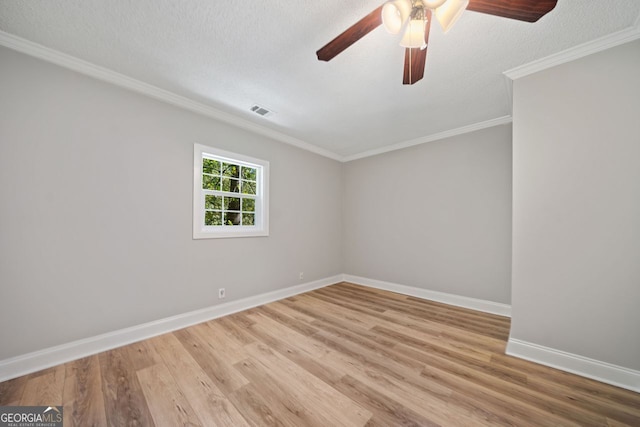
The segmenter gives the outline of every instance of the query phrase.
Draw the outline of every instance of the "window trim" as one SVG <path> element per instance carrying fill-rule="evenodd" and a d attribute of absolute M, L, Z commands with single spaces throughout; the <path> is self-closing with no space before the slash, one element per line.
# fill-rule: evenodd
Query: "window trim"
<path fill-rule="evenodd" d="M 269 236 L 269 162 L 244 155 L 235 153 L 196 143 L 194 147 L 193 211 L 193 239 L 252 237 Z M 203 159 L 207 154 L 227 162 L 257 168 L 257 188 L 255 200 L 256 212 L 254 226 L 204 226 L 204 220 L 205 207 L 204 202 L 206 193 L 202 190 L 202 167 Z M 241 192 L 238 197 L 242 196 Z"/>

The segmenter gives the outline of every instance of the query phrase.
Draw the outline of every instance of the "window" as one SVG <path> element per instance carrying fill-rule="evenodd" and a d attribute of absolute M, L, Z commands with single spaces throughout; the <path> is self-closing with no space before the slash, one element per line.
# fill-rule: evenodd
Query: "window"
<path fill-rule="evenodd" d="M 268 192 L 269 162 L 201 145 L 194 144 L 194 212 L 193 239 L 260 236 L 268 236 Z"/>

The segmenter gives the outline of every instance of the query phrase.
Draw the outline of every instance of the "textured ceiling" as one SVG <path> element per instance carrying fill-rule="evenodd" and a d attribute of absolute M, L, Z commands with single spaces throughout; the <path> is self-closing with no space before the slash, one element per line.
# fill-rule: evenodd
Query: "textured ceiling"
<path fill-rule="evenodd" d="M 559 0 L 555 9 L 536 23 L 531 24 L 467 11 L 446 36 L 436 23 L 432 28 L 424 79 L 413 86 L 402 86 L 403 49 L 398 46 L 398 37 L 387 34 L 381 26 L 328 63 L 317 61 L 315 51 L 380 4 L 383 0 L 314 0 L 249 2 L 234 0 L 21 0 L 0 0 L 0 26 L 1 30 L 183 96 L 343 156 L 349 156 L 510 115 L 509 90 L 502 72 L 632 26 L 640 13 L 640 0 Z M 261 104 L 277 113 L 264 118 L 248 111 L 253 104 Z"/>

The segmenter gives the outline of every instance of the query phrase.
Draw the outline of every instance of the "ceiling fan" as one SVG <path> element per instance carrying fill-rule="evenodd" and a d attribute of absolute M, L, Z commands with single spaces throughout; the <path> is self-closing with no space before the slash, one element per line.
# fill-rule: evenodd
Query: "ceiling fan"
<path fill-rule="evenodd" d="M 404 34 L 400 43 L 405 49 L 403 84 L 413 84 L 423 78 L 431 23 L 433 14 L 446 33 L 466 9 L 467 10 L 534 23 L 556 6 L 557 0 L 391 0 L 377 8 L 316 52 L 318 60 L 329 61 L 364 36 L 382 24 L 389 33 L 396 34 L 404 30 Z"/>

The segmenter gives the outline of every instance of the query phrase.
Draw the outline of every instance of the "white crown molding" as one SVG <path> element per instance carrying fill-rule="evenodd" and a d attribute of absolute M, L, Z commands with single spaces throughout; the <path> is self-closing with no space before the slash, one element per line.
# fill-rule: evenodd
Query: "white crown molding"
<path fill-rule="evenodd" d="M 16 36 L 0 30 L 0 45 L 55 64 L 89 76 L 150 97 L 187 110 L 206 116 L 273 139 L 341 162 L 342 156 L 309 143 L 264 126 L 252 122 L 215 108 L 163 89 L 157 87 L 105 68 Z"/>
<path fill-rule="evenodd" d="M 505 116 L 434 134 L 347 156 L 342 156 L 336 153 L 270 128 L 252 122 L 210 106 L 135 79 L 8 33 L 0 30 L 0 45 L 98 79 L 173 105 L 238 127 L 340 162 L 347 162 L 406 148 L 511 122 L 512 116 Z M 632 27 L 558 53 L 503 72 L 507 79 L 513 80 L 548 68 L 640 38 L 640 14 Z M 510 82 L 506 82 L 508 95 L 512 95 Z"/>
<path fill-rule="evenodd" d="M 401 149 L 510 122 L 512 117 L 506 116 L 435 134 L 348 156 L 343 156 L 273 129 L 252 122 L 202 103 L 160 88 L 111 70 L 91 63 L 0 30 L 0 45 L 86 75 L 173 105 L 232 125 L 337 161 L 345 162 Z"/>
<path fill-rule="evenodd" d="M 505 75 L 503 73 L 503 80 L 505 85 L 506 91 L 506 105 L 507 111 L 509 111 L 511 117 L 513 114 L 513 80 L 512 80 Z"/>
<path fill-rule="evenodd" d="M 507 124 L 512 122 L 512 116 L 503 116 L 497 118 L 469 125 L 422 137 L 371 150 L 348 156 L 342 158 L 342 162 L 347 162 L 377 155 L 439 140 L 484 129 L 487 128 Z"/>
<path fill-rule="evenodd" d="M 342 274 L 326 278 L 230 302 L 170 317 L 76 341 L 18 356 L 0 361 L 0 382 L 45 369 L 54 366 L 116 348 L 159 335 L 258 306 L 337 283 L 343 280 Z"/>
<path fill-rule="evenodd" d="M 536 363 L 558 369 L 636 392 L 640 393 L 640 371 L 630 369 L 555 349 L 516 339 L 510 337 L 506 349 L 506 354 Z"/>
<path fill-rule="evenodd" d="M 344 281 L 360 285 L 393 292 L 442 303 L 498 315 L 507 317 L 511 316 L 511 305 L 484 300 L 440 292 L 393 283 L 346 274 L 343 276 Z"/>
<path fill-rule="evenodd" d="M 506 71 L 503 74 L 511 80 L 515 80 L 546 69 L 584 57 L 640 38 L 640 14 L 633 26 L 597 39 L 582 44 L 557 53 L 517 67 Z"/>

